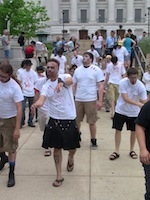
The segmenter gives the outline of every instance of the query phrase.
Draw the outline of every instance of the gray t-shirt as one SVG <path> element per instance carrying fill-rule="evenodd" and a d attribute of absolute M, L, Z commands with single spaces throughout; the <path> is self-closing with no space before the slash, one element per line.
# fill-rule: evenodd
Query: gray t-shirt
<path fill-rule="evenodd" d="M 2 43 L 2 44 L 4 51 L 9 50 L 10 50 L 9 40 L 7 36 L 5 35 L 3 35 L 1 39 Z"/>

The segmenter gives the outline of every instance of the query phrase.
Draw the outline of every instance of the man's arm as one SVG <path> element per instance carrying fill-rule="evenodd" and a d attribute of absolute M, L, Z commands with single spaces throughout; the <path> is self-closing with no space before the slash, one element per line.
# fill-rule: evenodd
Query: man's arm
<path fill-rule="evenodd" d="M 134 105 L 135 105 L 141 108 L 143 106 L 144 102 L 145 101 L 146 102 L 146 100 L 145 100 L 144 99 L 142 104 L 142 102 L 137 102 L 133 100 L 128 97 L 127 93 L 123 93 L 121 94 L 123 99 L 126 103 L 128 103 Z"/>
<path fill-rule="evenodd" d="M 77 87 L 77 83 L 74 83 L 72 88 L 73 92 L 74 97 L 76 92 Z"/>
<path fill-rule="evenodd" d="M 150 164 L 150 154 L 146 147 L 145 131 L 145 128 L 137 124 L 136 125 L 136 135 L 140 150 L 140 161 L 145 164 Z"/>
<path fill-rule="evenodd" d="M 98 96 L 97 105 L 97 109 L 100 110 L 102 106 L 103 102 L 103 95 L 104 85 L 104 81 L 100 81 L 102 82 L 98 82 L 97 86 L 98 84 Z"/>
<path fill-rule="evenodd" d="M 58 80 L 58 84 L 55 89 L 56 92 L 60 92 L 61 88 L 66 88 L 68 86 L 72 85 L 73 83 L 72 77 L 68 77 L 64 80 L 66 81 L 64 81 L 59 78 Z"/>
<path fill-rule="evenodd" d="M 32 109 L 41 107 L 43 105 L 46 98 L 44 95 L 41 95 L 37 101 L 31 106 Z"/>
<path fill-rule="evenodd" d="M 40 95 L 39 91 L 35 90 L 34 102 L 33 100 L 34 103 L 38 100 Z"/>
<path fill-rule="evenodd" d="M 104 82 L 104 90 L 105 88 L 108 83 L 109 78 L 110 74 L 111 73 L 106 73 L 106 74 Z"/>
<path fill-rule="evenodd" d="M 20 136 L 20 128 L 21 124 L 22 112 L 22 102 L 17 102 L 16 105 L 17 113 L 16 117 L 16 121 L 15 128 L 13 136 L 15 140 L 18 140 Z"/>

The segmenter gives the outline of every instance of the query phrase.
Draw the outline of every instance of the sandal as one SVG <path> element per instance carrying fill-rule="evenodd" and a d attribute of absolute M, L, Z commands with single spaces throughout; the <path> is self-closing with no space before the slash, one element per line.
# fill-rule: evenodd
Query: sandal
<path fill-rule="evenodd" d="M 64 181 L 64 178 L 63 178 L 59 180 L 57 179 L 55 180 L 52 185 L 55 187 L 57 187 L 61 186 L 63 181 Z"/>
<path fill-rule="evenodd" d="M 74 167 L 74 163 L 73 161 L 71 165 L 69 162 L 69 158 L 68 160 L 67 167 L 67 171 L 69 172 L 73 171 Z"/>
<path fill-rule="evenodd" d="M 114 152 L 110 155 L 109 159 L 112 160 L 114 160 L 118 158 L 119 158 L 120 155 L 118 153 Z"/>
<path fill-rule="evenodd" d="M 44 153 L 44 155 L 45 157 L 50 156 L 51 156 L 51 150 L 47 150 L 47 148 Z"/>
<path fill-rule="evenodd" d="M 137 159 L 138 157 L 138 155 L 134 152 L 136 151 L 131 151 L 129 154 L 129 156 L 133 159 Z"/>

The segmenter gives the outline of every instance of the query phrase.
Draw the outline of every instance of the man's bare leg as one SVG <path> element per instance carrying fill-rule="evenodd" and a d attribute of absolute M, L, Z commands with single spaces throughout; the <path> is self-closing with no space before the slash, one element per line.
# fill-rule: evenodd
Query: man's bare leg
<path fill-rule="evenodd" d="M 56 170 L 56 180 L 61 180 L 62 178 L 61 170 L 62 158 L 62 149 L 58 149 L 54 148 L 54 150 L 53 154 Z"/>

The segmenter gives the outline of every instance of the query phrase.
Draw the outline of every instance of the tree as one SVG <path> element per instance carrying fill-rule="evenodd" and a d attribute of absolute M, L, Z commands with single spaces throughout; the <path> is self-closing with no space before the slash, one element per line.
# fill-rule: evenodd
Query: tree
<path fill-rule="evenodd" d="M 49 19 L 46 8 L 43 6 L 41 6 L 41 1 L 39 1 L 36 3 L 32 2 L 34 1 L 26 2 L 23 0 L 2 0 L 4 1 L 0 3 L 0 32 L 2 33 L 4 29 L 6 29 L 9 22 L 10 22 L 10 32 L 12 36 L 19 35 L 23 30 L 26 34 L 27 39 L 28 38 L 33 37 L 35 36 L 37 31 L 44 28 L 49 27 L 46 23 Z"/>

